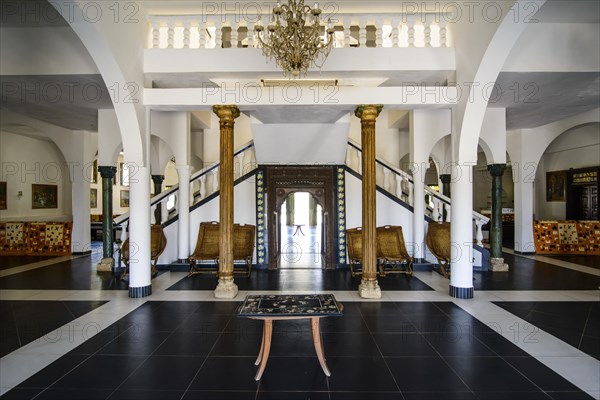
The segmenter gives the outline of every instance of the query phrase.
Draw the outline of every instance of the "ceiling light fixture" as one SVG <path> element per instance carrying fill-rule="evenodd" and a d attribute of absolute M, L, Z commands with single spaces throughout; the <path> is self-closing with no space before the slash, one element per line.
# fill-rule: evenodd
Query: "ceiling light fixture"
<path fill-rule="evenodd" d="M 278 3 L 273 9 L 271 20 L 266 29 L 259 20 L 255 27 L 256 35 L 263 53 L 269 60 L 274 58 L 276 63 L 284 72 L 285 76 L 297 77 L 301 75 L 306 76 L 308 69 L 313 66 L 321 68 L 333 46 L 333 37 L 334 29 L 329 19 L 325 27 L 321 26 L 320 15 L 322 11 L 316 2 L 313 8 L 304 4 L 304 0 L 289 0 L 287 5 Z"/>

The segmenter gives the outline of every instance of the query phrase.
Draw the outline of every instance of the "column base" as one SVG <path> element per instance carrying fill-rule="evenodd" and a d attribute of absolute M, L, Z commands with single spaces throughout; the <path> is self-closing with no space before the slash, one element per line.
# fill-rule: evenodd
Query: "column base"
<path fill-rule="evenodd" d="M 228 277 L 224 278 L 219 278 L 217 287 L 214 291 L 215 298 L 222 299 L 232 299 L 236 297 L 238 293 L 238 287 L 234 282 L 233 277 Z"/>
<path fill-rule="evenodd" d="M 504 259 L 502 258 L 492 258 L 494 257 L 490 258 L 490 271 L 501 272 L 508 272 L 509 268 L 508 264 L 504 263 Z"/>
<path fill-rule="evenodd" d="M 377 280 L 367 280 L 362 279 L 358 289 L 361 298 L 372 299 L 381 299 L 381 290 L 378 284 Z"/>
<path fill-rule="evenodd" d="M 130 298 L 141 298 L 149 296 L 152 294 L 152 286 L 150 283 L 150 285 L 142 287 L 129 287 L 128 293 Z"/>
<path fill-rule="evenodd" d="M 102 272 L 110 272 L 113 270 L 114 264 L 114 259 L 112 258 L 103 258 L 97 265 L 97 271 Z"/>
<path fill-rule="evenodd" d="M 457 287 L 450 285 L 449 288 L 449 295 L 456 298 L 463 299 L 472 299 L 474 296 L 474 288 L 472 287 L 466 287 L 468 288 L 461 287 Z"/>

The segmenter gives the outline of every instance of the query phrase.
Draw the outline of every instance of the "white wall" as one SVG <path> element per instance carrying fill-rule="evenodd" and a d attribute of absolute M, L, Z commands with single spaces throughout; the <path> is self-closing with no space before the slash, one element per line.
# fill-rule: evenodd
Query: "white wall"
<path fill-rule="evenodd" d="M 234 221 L 235 223 L 256 225 L 256 214 L 255 185 L 254 176 L 242 182 L 234 187 Z M 219 221 L 219 198 L 218 196 L 190 213 L 190 250 L 192 253 L 196 245 L 199 226 L 201 222 L 215 221 Z M 177 260 L 177 229 L 178 221 L 165 228 L 165 235 L 167 238 L 167 247 L 159 259 L 159 264 L 169 264 Z"/>
<path fill-rule="evenodd" d="M 211 121 L 210 128 L 204 129 L 203 142 L 203 150 L 204 158 L 203 156 L 204 166 L 212 165 L 219 162 L 220 130 L 218 117 L 213 113 L 211 113 Z M 251 118 L 241 112 L 241 116 L 235 119 L 234 132 L 234 150 L 238 149 L 245 144 L 252 140 Z"/>
<path fill-rule="evenodd" d="M 400 130 L 396 128 L 389 128 L 389 112 L 384 108 L 376 120 L 376 153 L 377 157 L 394 166 L 399 166 L 399 162 L 401 157 L 401 146 L 402 146 Z M 350 116 L 350 123 L 349 138 L 360 144 L 361 142 L 361 126 L 360 119 L 354 116 Z"/>
<path fill-rule="evenodd" d="M 0 220 L 18 220 L 23 221 L 34 220 L 38 221 L 71 220 L 71 186 L 69 172 L 65 165 L 65 159 L 55 144 L 48 140 L 43 140 L 7 132 L 0 131 L 0 181 L 7 181 L 7 210 L 0 210 Z M 58 203 L 58 209 L 32 209 L 32 184 L 42 184 L 57 185 Z M 16 193 L 22 190 L 23 196 L 19 198 Z"/>
<path fill-rule="evenodd" d="M 535 183 L 535 207 L 534 211 L 537 219 L 548 220 L 564 220 L 566 216 L 566 202 L 546 202 L 546 172 L 552 171 L 600 166 L 600 124 L 596 123 L 577 127 L 562 134 L 551 143 L 542 156 L 536 172 Z"/>

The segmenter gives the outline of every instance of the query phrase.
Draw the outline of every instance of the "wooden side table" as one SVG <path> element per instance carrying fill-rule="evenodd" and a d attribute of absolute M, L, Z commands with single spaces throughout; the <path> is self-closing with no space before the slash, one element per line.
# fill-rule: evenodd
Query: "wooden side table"
<path fill-rule="evenodd" d="M 259 368 L 255 377 L 256 381 L 260 380 L 267 364 L 271 346 L 273 327 L 273 321 L 280 320 L 293 320 L 306 319 L 310 320 L 313 344 L 320 364 L 326 376 L 331 376 L 330 371 L 326 363 L 320 330 L 320 319 L 329 316 L 341 316 L 343 307 L 337 302 L 332 294 L 320 294 L 318 295 L 251 295 L 247 296 L 239 311 L 238 316 L 259 320 L 263 320 L 263 335 L 260 350 L 255 363 Z"/>

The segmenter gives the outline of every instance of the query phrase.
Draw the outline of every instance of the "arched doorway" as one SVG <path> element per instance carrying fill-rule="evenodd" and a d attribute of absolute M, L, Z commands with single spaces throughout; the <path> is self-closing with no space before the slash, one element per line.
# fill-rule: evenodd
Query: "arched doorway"
<path fill-rule="evenodd" d="M 286 268 L 304 268 L 308 267 L 330 269 L 336 268 L 335 257 L 335 240 L 337 221 L 337 213 L 335 209 L 335 167 L 327 166 L 265 166 L 267 207 L 269 269 Z M 297 225 L 303 225 L 302 222 L 288 228 L 287 217 L 282 215 L 287 209 L 287 202 L 293 193 L 295 199 L 296 193 L 304 193 L 304 199 L 309 202 L 314 198 L 315 208 L 319 205 L 321 209 L 320 226 L 316 224 L 309 230 L 310 220 L 296 232 Z M 299 249 L 293 242 L 302 239 L 303 247 Z M 309 260 L 314 260 L 318 255 L 320 259 L 320 265 Z M 291 240 L 287 234 L 289 228 L 291 232 Z M 309 236 L 314 229 L 314 239 Z M 302 254 L 309 254 L 301 259 L 300 249 Z"/>
<path fill-rule="evenodd" d="M 289 194 L 282 204 L 279 212 L 280 220 L 279 241 L 281 249 L 280 254 L 279 267 L 293 269 L 298 268 L 321 269 L 324 264 L 323 260 L 325 247 L 323 243 L 324 234 L 323 229 L 323 208 L 316 197 L 307 191 L 297 191 Z"/>

